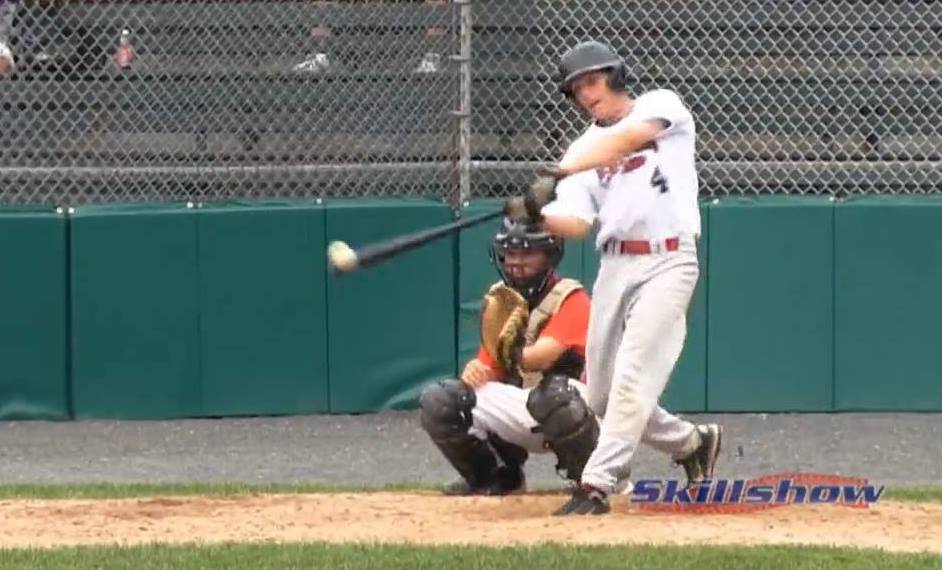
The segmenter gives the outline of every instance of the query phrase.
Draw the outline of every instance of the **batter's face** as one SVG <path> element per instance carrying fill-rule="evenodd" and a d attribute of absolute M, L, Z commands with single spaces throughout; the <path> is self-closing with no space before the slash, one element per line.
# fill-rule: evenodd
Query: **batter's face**
<path fill-rule="evenodd" d="M 617 120 L 624 116 L 627 98 L 624 93 L 613 90 L 608 83 L 608 70 L 587 73 L 572 80 L 571 87 L 573 96 L 577 104 L 585 110 L 596 121 L 606 121 Z"/>
<path fill-rule="evenodd" d="M 504 270 L 509 277 L 516 279 L 527 279 L 536 275 L 545 269 L 546 265 L 549 261 L 548 253 L 540 250 L 516 250 L 513 249 L 504 251 Z"/>

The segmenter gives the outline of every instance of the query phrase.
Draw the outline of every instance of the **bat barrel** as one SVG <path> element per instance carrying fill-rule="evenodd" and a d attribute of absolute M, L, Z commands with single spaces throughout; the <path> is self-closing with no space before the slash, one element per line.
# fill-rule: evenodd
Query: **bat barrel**
<path fill-rule="evenodd" d="M 440 226 L 404 235 L 380 242 L 363 246 L 354 250 L 356 257 L 356 268 L 368 267 L 377 264 L 398 254 L 418 247 L 441 237 L 455 233 L 461 230 L 487 221 L 503 215 L 503 210 L 499 210 L 469 218 L 459 220 Z"/>

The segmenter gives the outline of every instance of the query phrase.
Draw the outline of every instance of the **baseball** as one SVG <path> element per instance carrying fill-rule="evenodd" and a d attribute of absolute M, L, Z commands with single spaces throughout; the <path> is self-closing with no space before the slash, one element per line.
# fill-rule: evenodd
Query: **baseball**
<path fill-rule="evenodd" d="M 339 270 L 346 271 L 353 269 L 357 264 L 357 257 L 354 251 L 345 243 L 341 241 L 334 241 L 328 247 L 327 253 L 330 263 Z"/>

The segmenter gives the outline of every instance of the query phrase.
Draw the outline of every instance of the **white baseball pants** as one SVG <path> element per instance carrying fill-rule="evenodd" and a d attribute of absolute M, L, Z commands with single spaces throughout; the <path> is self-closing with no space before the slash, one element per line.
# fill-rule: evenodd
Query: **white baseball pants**
<path fill-rule="evenodd" d="M 505 441 L 521 447 L 532 453 L 545 453 L 551 451 L 543 445 L 545 441 L 542 433 L 533 433 L 532 429 L 538 426 L 526 407 L 530 389 L 519 388 L 502 382 L 491 381 L 476 389 L 476 404 L 472 411 L 473 422 L 472 433 L 484 440 L 489 432 L 495 434 Z M 579 391 L 584 399 L 586 395 L 585 385 L 575 380 L 570 379 L 569 383 Z"/>
<path fill-rule="evenodd" d="M 682 237 L 678 250 L 638 255 L 602 254 L 599 273 L 594 285 L 586 352 L 587 388 L 587 404 L 602 419 L 599 441 L 583 472 L 582 481 L 608 493 L 614 492 L 630 472 L 630 460 L 641 441 L 676 458 L 686 456 L 699 445 L 699 436 L 693 424 L 672 415 L 657 405 L 682 350 L 686 335 L 686 313 L 699 276 L 699 269 L 695 239 Z"/>

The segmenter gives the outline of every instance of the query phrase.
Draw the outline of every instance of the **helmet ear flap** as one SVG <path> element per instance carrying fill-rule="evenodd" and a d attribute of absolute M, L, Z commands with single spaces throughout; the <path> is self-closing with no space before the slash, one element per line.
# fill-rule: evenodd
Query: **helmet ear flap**
<path fill-rule="evenodd" d="M 563 94 L 566 98 L 572 100 L 574 96 L 572 88 L 570 82 L 562 81 L 558 81 L 559 88 L 559 92 Z"/>
<path fill-rule="evenodd" d="M 618 91 L 624 91 L 627 87 L 627 65 L 621 64 L 612 68 L 609 73 L 608 80 L 609 87 L 613 90 Z"/>
<path fill-rule="evenodd" d="M 628 73 L 627 66 L 623 63 L 610 67 L 607 79 L 608 86 L 615 91 L 625 91 L 627 88 Z M 570 83 L 564 82 L 560 84 L 559 90 L 568 100 L 574 100 L 574 94 Z"/>

